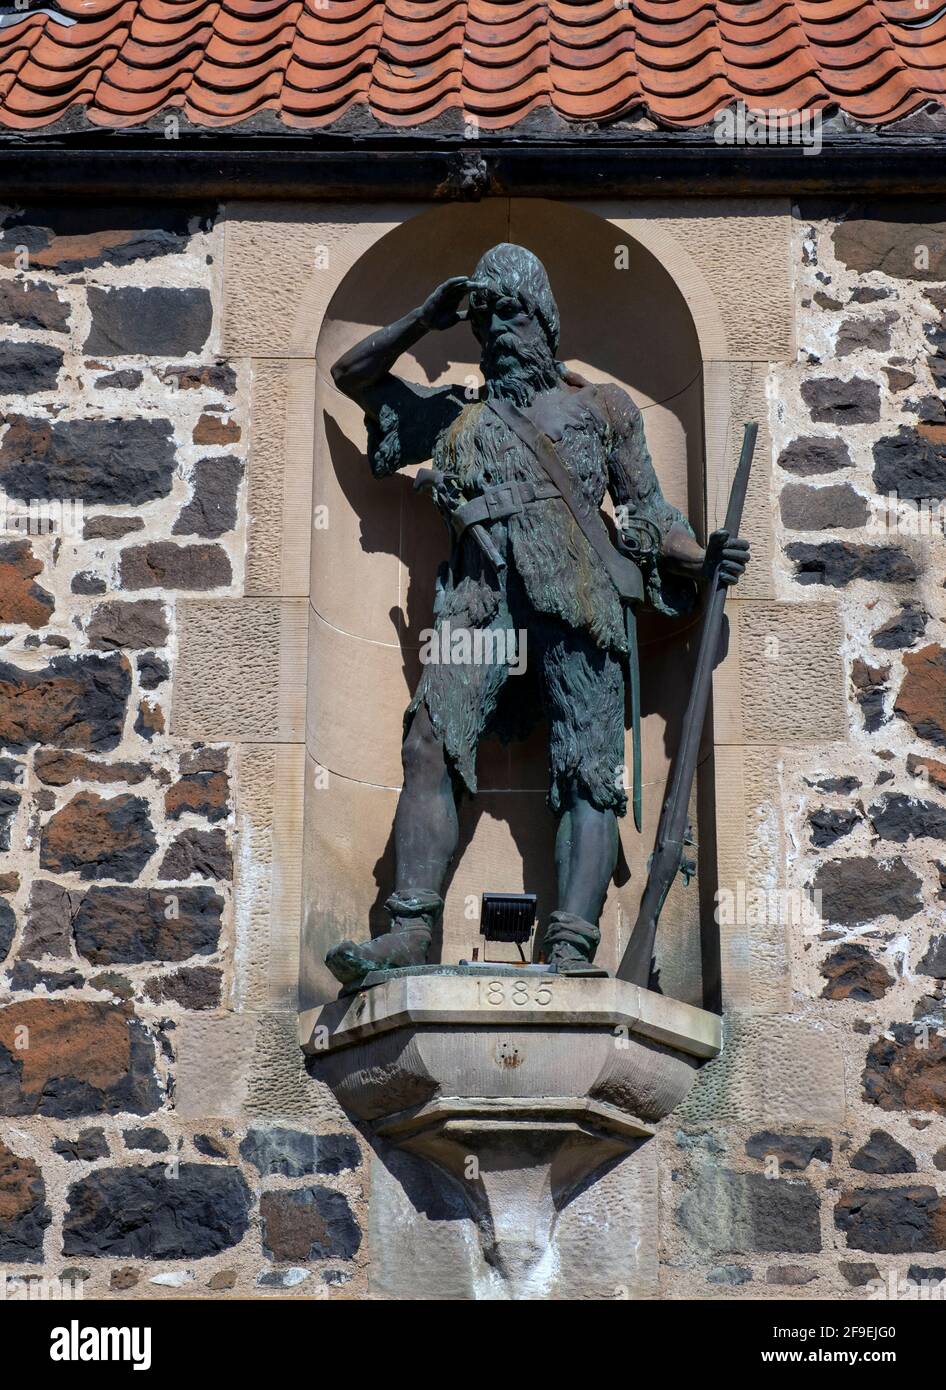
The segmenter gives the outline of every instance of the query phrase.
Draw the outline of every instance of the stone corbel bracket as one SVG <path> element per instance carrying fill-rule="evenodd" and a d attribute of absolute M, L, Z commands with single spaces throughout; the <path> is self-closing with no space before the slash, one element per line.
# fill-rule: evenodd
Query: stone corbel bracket
<path fill-rule="evenodd" d="M 379 1138 L 425 1158 L 457 1180 L 480 1231 L 484 1257 L 511 1297 L 541 1297 L 545 1267 L 550 1261 L 556 1216 L 580 1184 L 639 1145 L 684 1098 L 700 1065 L 721 1051 L 720 1019 L 715 1015 L 615 979 L 571 977 L 531 970 L 456 966 L 395 973 L 382 984 L 300 1015 L 300 1040 L 314 1074 L 329 1084 L 344 1108 Z"/>

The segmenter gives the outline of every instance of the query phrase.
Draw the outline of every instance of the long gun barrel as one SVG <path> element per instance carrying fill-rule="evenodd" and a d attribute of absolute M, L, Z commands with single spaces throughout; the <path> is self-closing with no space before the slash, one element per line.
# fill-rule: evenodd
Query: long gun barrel
<path fill-rule="evenodd" d="M 718 571 L 712 579 L 706 603 L 695 674 L 669 790 L 662 809 L 655 846 L 637 919 L 616 976 L 646 988 L 649 982 L 658 921 L 665 899 L 683 859 L 690 797 L 720 641 L 727 587 L 720 582 Z M 746 423 L 742 446 L 723 526 L 732 538 L 739 533 L 758 428 L 757 423 Z"/>

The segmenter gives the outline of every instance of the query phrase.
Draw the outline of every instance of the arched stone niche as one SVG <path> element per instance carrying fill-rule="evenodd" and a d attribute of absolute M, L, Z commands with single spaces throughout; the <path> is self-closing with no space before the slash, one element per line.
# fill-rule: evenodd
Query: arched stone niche
<path fill-rule="evenodd" d="M 728 358 L 724 320 L 698 266 L 683 247 L 645 218 L 629 227 L 575 205 L 506 200 L 434 208 L 381 232 L 341 279 L 324 312 L 315 346 L 316 399 L 306 747 L 301 1008 L 333 998 L 338 987 L 321 962 L 335 940 L 382 927 L 384 898 L 392 886 L 391 830 L 399 787 L 402 715 L 419 674 L 420 631 L 430 625 L 434 571 L 447 549 L 446 529 L 431 502 L 412 491 L 412 470 L 378 482 L 367 469 L 361 413 L 334 388 L 328 370 L 342 352 L 374 328 L 397 318 L 449 275 L 471 271 L 481 252 L 502 239 L 523 243 L 541 257 L 549 272 L 562 320 L 561 357 L 589 379 L 618 381 L 643 410 L 648 442 L 665 495 L 686 513 L 701 539 L 707 530 L 706 363 Z M 441 951 L 444 962 L 470 957 L 483 940 L 470 909 L 484 890 L 537 891 L 541 921 L 552 907 L 554 820 L 545 805 L 547 781 L 544 729 L 523 745 L 482 744 L 479 762 L 480 794 L 461 807 L 461 853 L 447 895 Z M 696 628 L 693 622 L 646 619 L 641 628 L 645 827 L 639 837 L 629 816 L 622 823 L 622 858 L 602 918 L 601 963 L 614 969 L 633 923 L 688 688 Z M 712 742 L 707 741 L 692 813 L 700 849 L 699 884 L 675 887 L 664 911 L 660 941 L 661 987 L 680 1000 L 702 1005 L 714 987 L 714 942 L 701 938 L 700 902 L 711 904 L 716 881 Z M 400 363 L 399 372 L 421 383 L 478 379 L 476 345 L 467 327 L 429 335 Z M 710 475 L 710 522 L 715 525 L 723 479 Z"/>

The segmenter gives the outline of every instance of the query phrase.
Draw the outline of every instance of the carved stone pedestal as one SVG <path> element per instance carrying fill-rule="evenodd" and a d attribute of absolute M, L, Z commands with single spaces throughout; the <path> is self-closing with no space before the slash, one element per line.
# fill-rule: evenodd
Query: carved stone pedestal
<path fill-rule="evenodd" d="M 373 1135 L 429 1161 L 456 1180 L 479 1230 L 483 1256 L 510 1298 L 541 1297 L 548 1290 L 557 1217 L 573 1195 L 652 1135 L 656 1123 L 682 1101 L 700 1064 L 720 1051 L 720 1022 L 717 1016 L 611 978 L 562 976 L 537 967 L 469 966 L 419 968 L 394 972 L 377 985 L 301 1016 L 301 1042 L 314 1074 L 327 1081 L 348 1113 L 365 1123 Z"/>

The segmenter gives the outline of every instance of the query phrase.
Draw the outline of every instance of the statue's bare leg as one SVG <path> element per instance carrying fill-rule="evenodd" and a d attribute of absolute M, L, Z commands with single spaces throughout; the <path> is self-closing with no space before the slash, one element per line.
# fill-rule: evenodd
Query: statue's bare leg
<path fill-rule="evenodd" d="M 556 838 L 555 855 L 558 891 L 558 906 L 552 917 L 545 939 L 545 958 L 555 963 L 587 962 L 593 959 L 600 937 L 598 922 L 617 861 L 618 849 L 618 831 L 615 813 L 609 809 L 600 811 L 574 783 L 568 791 Z"/>
<path fill-rule="evenodd" d="M 404 781 L 394 820 L 395 860 L 395 893 L 406 896 L 425 891 L 441 892 L 445 877 L 457 848 L 459 830 L 455 797 L 449 767 L 441 738 L 434 731 L 426 707 L 421 704 L 413 719 L 402 749 Z"/>
<path fill-rule="evenodd" d="M 412 721 L 402 749 L 404 783 L 396 813 L 394 827 L 396 869 L 395 890 L 386 903 L 391 921 L 390 931 L 365 943 L 343 941 L 329 952 L 325 961 L 337 978 L 347 985 L 357 984 L 370 971 L 426 963 L 432 933 L 443 906 L 442 888 L 459 839 L 455 795 L 443 743 L 435 732 L 425 707 L 421 704 Z"/>

